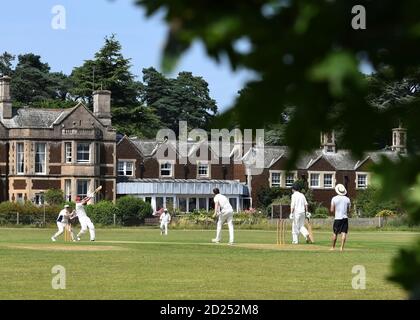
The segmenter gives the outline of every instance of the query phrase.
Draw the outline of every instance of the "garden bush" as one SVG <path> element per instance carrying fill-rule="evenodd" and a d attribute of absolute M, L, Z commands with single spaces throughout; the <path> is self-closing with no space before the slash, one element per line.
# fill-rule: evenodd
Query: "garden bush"
<path fill-rule="evenodd" d="M 121 224 L 120 217 L 118 213 L 118 208 L 110 201 L 101 201 L 95 204 L 87 206 L 87 213 L 90 218 L 96 223 L 104 225 L 112 225 L 114 222 L 114 213 L 117 217 L 116 224 Z"/>
<path fill-rule="evenodd" d="M 321 207 L 317 207 L 311 218 L 328 218 L 330 214 L 328 209 L 326 207 L 320 206 Z"/>
<path fill-rule="evenodd" d="M 50 205 L 59 205 L 63 203 L 64 201 L 64 194 L 62 190 L 60 189 L 50 189 L 45 192 L 45 202 Z"/>
<path fill-rule="evenodd" d="M 374 187 L 368 187 L 367 189 L 361 190 L 358 193 L 355 201 L 356 207 L 362 217 L 373 217 L 379 212 L 383 210 L 389 210 L 400 214 L 401 208 L 401 204 L 397 201 L 393 199 L 388 200 L 384 200 L 380 198 L 380 190 Z"/>
<path fill-rule="evenodd" d="M 130 196 L 125 196 L 118 199 L 116 204 L 117 212 L 116 212 L 120 223 L 125 226 L 132 225 L 137 225 L 144 221 L 144 217 L 145 218 L 152 215 L 153 211 L 152 207 L 149 203 L 145 202 L 141 199 Z"/>

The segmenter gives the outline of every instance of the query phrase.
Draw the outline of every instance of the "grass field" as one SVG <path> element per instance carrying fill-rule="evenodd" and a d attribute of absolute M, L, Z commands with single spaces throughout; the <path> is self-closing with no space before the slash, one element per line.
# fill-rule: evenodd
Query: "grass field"
<path fill-rule="evenodd" d="M 280 248 L 275 244 L 276 231 L 238 230 L 235 235 L 237 244 L 233 246 L 209 243 L 215 231 L 187 230 L 172 230 L 167 237 L 161 235 L 157 229 L 97 229 L 97 241 L 93 243 L 85 240 L 77 243 L 64 243 L 62 238 L 54 244 L 49 240 L 55 229 L 19 229 L 5 228 L 0 230 L 0 299 L 405 299 L 405 293 L 396 286 L 386 280 L 392 258 L 400 247 L 410 244 L 420 234 L 411 232 L 383 232 L 379 231 L 351 232 L 346 252 L 329 252 L 329 232 L 316 232 L 316 245 L 300 244 L 296 246 L 286 245 Z M 353 265 L 363 265 L 366 269 L 366 290 L 354 290 L 351 286 Z M 51 284 L 53 276 L 51 270 L 54 265 L 63 265 L 66 269 L 66 290 L 53 290 Z M 228 235 L 224 230 L 225 241 Z"/>

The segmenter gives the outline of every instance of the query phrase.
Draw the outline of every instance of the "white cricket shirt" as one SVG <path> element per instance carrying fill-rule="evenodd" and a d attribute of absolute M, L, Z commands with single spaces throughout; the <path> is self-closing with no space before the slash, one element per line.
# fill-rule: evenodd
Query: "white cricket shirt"
<path fill-rule="evenodd" d="M 348 215 L 348 209 L 351 203 L 349 198 L 347 196 L 337 195 L 331 199 L 331 205 L 334 204 L 335 210 L 335 219 L 338 220 L 348 218 L 347 213 Z"/>

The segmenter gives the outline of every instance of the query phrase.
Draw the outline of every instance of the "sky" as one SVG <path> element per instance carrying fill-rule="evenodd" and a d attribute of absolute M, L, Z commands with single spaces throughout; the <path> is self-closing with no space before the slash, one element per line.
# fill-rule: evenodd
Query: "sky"
<path fill-rule="evenodd" d="M 115 33 L 122 46 L 124 57 L 132 59 L 132 71 L 141 81 L 142 69 L 152 66 L 159 70 L 162 49 L 167 29 L 162 14 L 147 18 L 142 8 L 134 5 L 134 0 L 15 0 L 11 1 L 2 1 L 1 7 L 0 52 L 7 51 L 15 55 L 31 52 L 41 56 L 43 62 L 47 62 L 53 71 L 62 71 L 68 75 L 74 67 L 83 64 L 84 60 L 91 59 L 104 43 L 104 37 Z M 221 112 L 233 104 L 238 92 L 251 77 L 251 73 L 241 70 L 233 72 L 226 60 L 218 64 L 206 56 L 203 45 L 198 42 L 182 57 L 179 65 L 171 76 L 175 76 L 180 71 L 189 71 L 198 76 L 202 76 L 209 84 L 211 98 L 216 100 Z M 53 28 L 53 23 L 57 21 L 57 12 L 53 12 L 53 8 L 58 5 L 64 7 L 66 29 Z"/>

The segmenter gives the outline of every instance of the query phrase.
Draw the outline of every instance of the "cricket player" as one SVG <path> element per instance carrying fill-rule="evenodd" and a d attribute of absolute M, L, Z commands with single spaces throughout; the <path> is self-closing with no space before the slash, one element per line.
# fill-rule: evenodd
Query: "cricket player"
<path fill-rule="evenodd" d="M 214 199 L 215 209 L 214 213 L 213 218 L 218 217 L 217 228 L 216 238 L 211 241 L 215 243 L 220 243 L 221 239 L 221 233 L 223 224 L 227 221 L 228 226 L 229 230 L 229 245 L 233 245 L 234 241 L 233 213 L 233 209 L 227 197 L 221 194 L 218 188 L 214 188 L 213 193 L 215 194 Z"/>
<path fill-rule="evenodd" d="M 294 184 L 292 188 L 293 193 L 291 199 L 291 212 L 290 217 L 293 221 L 292 226 L 292 244 L 298 244 L 299 238 L 299 234 L 302 233 L 308 243 L 312 242 L 309 236 L 309 232 L 304 226 L 308 204 L 306 199 L 304 195 L 300 191 L 300 187 L 298 184 Z"/>
<path fill-rule="evenodd" d="M 335 188 L 337 195 L 332 198 L 331 203 L 330 212 L 335 215 L 335 218 L 333 226 L 333 230 L 332 247 L 330 250 L 335 250 L 335 247 L 338 234 L 341 234 L 341 244 L 340 251 L 344 251 L 344 245 L 347 237 L 348 229 L 348 213 L 350 209 L 351 201 L 346 195 L 347 191 L 343 184 L 337 184 Z"/>
<path fill-rule="evenodd" d="M 166 236 L 167 234 L 168 236 L 168 226 L 171 220 L 171 216 L 166 208 L 165 208 L 163 212 L 160 216 L 160 226 L 161 234 L 162 236 L 164 232 Z"/>
<path fill-rule="evenodd" d="M 91 220 L 87 215 L 84 207 L 92 197 L 93 196 L 89 195 L 83 199 L 79 197 L 76 198 L 75 215 L 78 219 L 81 226 L 81 230 L 80 231 L 77 235 L 77 241 L 81 241 L 80 236 L 83 235 L 89 228 L 90 237 L 90 241 L 95 241 L 95 229 L 94 225 Z"/>
<path fill-rule="evenodd" d="M 59 214 L 56 221 L 58 229 L 58 230 L 51 238 L 52 242 L 56 242 L 56 238 L 61 235 L 64 231 L 65 227 L 69 224 L 69 220 L 71 215 L 70 208 L 70 206 L 66 204 Z M 73 230 L 70 230 L 71 238 L 74 242 L 74 235 L 72 231 Z"/>

